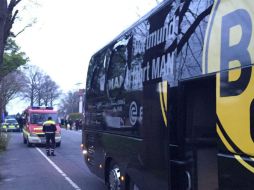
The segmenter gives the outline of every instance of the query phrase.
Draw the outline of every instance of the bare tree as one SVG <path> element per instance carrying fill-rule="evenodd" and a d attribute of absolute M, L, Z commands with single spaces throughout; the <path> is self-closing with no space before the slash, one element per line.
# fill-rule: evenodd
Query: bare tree
<path fill-rule="evenodd" d="M 62 99 L 60 103 L 59 112 L 60 113 L 62 113 L 64 115 L 72 113 L 75 113 L 79 111 L 79 96 L 78 92 L 73 92 L 69 91 Z"/>
<path fill-rule="evenodd" d="M 59 97 L 61 93 L 57 84 L 37 66 L 33 65 L 34 66 L 29 66 L 25 73 L 26 73 L 26 77 L 25 78 L 26 84 L 23 90 L 23 91 L 22 95 L 24 99 L 26 99 L 30 101 L 30 106 L 35 106 L 33 105 L 42 106 L 52 106 L 54 105 L 54 101 Z"/>
<path fill-rule="evenodd" d="M 3 58 L 4 48 L 6 44 L 7 40 L 11 33 L 12 26 L 16 18 L 17 18 L 18 10 L 14 10 L 14 8 L 22 1 L 20 0 L 10 0 L 8 4 L 7 2 L 9 1 L 5 0 L 0 0 L 0 64 L 1 66 L 3 62 Z"/>
<path fill-rule="evenodd" d="M 7 1 L 5 0 L 0 0 L 0 65 L 1 65 L 3 60 L 4 46 L 4 30 L 5 32 L 4 28 L 7 15 L 6 6 L 7 8 Z"/>
<path fill-rule="evenodd" d="M 19 3 L 23 0 L 0 0 L 0 67 L 3 63 L 3 59 L 4 49 L 6 45 L 8 37 L 15 37 L 24 32 L 26 28 L 31 27 L 35 22 L 36 24 L 36 19 L 34 19 L 29 23 L 27 24 L 15 34 L 12 30 L 13 25 L 17 18 L 18 18 L 19 12 L 19 8 L 22 9 L 23 12 L 25 10 L 24 6 L 23 8 L 21 7 L 17 8 Z M 31 3 L 32 4 L 38 5 L 38 3 L 31 1 L 23 1 L 27 4 Z"/>
<path fill-rule="evenodd" d="M 49 77 L 51 76 L 46 75 L 45 77 L 44 75 L 44 80 L 43 84 L 41 88 L 42 94 L 43 92 L 42 99 L 43 103 L 45 106 L 49 106 L 53 107 L 54 103 L 54 101 L 58 99 L 61 94 L 60 89 L 59 91 L 59 86 Z"/>
<path fill-rule="evenodd" d="M 179 67 L 177 68 L 178 72 L 177 80 L 191 76 L 199 75 L 202 71 L 202 59 L 201 61 L 202 56 L 205 33 L 206 28 L 208 23 L 208 19 L 212 9 L 213 4 L 213 0 L 194 0 L 192 1 L 185 1 L 182 6 L 179 12 L 179 26 L 180 26 L 179 30 L 177 46 L 177 54 L 179 61 Z"/>
<path fill-rule="evenodd" d="M 43 89 L 45 74 L 41 71 L 37 73 L 35 81 L 35 99 L 34 97 L 35 103 L 39 106 L 43 105 L 42 104 L 43 93 Z"/>
<path fill-rule="evenodd" d="M 37 94 L 38 96 L 38 90 L 37 92 L 38 87 L 37 86 L 41 78 L 42 72 L 38 67 L 33 65 L 34 66 L 29 66 L 26 71 L 25 74 L 26 75 L 25 80 L 26 85 L 24 87 L 22 93 L 23 98 L 29 100 L 30 102 L 30 106 L 34 106 L 36 98 Z"/>
<path fill-rule="evenodd" d="M 22 89 L 24 86 L 25 85 L 23 79 L 24 78 L 23 74 L 19 71 L 14 71 L 16 72 L 13 72 L 4 77 L 3 78 L 0 82 L 0 107 L 4 109 L 2 109 L 0 110 L 1 112 L 6 110 L 6 105 L 20 93 L 21 93 Z"/>

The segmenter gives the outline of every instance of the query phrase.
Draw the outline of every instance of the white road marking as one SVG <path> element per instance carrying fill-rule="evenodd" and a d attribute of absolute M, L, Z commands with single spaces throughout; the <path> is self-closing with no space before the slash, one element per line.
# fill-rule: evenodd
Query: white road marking
<path fill-rule="evenodd" d="M 57 173 L 60 173 L 71 186 L 76 190 L 81 190 L 81 188 L 68 177 L 55 163 L 43 153 L 40 149 L 36 147 L 36 148 L 49 163 L 59 172 Z"/>

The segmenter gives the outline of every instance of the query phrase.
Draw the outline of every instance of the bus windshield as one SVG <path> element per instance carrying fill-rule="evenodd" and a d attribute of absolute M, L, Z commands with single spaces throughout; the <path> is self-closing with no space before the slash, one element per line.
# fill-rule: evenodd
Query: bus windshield
<path fill-rule="evenodd" d="M 47 117 L 52 117 L 52 121 L 53 119 L 57 124 L 57 113 L 33 113 L 31 114 L 30 123 L 33 124 L 37 124 L 41 125 L 49 118 Z"/>

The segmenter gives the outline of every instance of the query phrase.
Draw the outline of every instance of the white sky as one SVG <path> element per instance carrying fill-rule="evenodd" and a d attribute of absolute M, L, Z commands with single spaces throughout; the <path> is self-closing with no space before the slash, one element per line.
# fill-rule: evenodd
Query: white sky
<path fill-rule="evenodd" d="M 38 21 L 30 28 L 16 38 L 17 43 L 30 59 L 30 63 L 38 66 L 49 75 L 60 87 L 64 92 L 85 87 L 86 74 L 88 65 L 90 58 L 94 53 L 116 37 L 120 33 L 139 19 L 138 14 L 143 15 L 153 8 L 156 4 L 156 0 L 91 0 L 87 1 L 83 0 L 45 0 L 41 1 L 36 1 L 40 4 L 39 6 L 33 5 L 27 6 L 25 10 L 20 10 L 20 15 L 24 19 L 14 24 L 16 31 L 34 18 Z M 8 105 L 9 113 L 16 113 L 21 111 L 25 105 L 18 107 L 15 101 Z M 82 83 L 78 86 L 74 84 Z M 27 0 L 22 1 L 27 3 Z"/>

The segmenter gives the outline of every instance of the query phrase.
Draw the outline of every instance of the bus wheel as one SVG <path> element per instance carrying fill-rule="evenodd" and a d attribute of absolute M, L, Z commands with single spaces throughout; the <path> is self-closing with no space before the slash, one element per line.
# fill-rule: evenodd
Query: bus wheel
<path fill-rule="evenodd" d="M 118 165 L 114 163 L 113 162 L 110 166 L 109 172 L 108 175 L 108 189 L 111 190 L 119 190 L 121 189 L 120 174 L 120 170 Z"/>
<path fill-rule="evenodd" d="M 134 183 L 133 182 L 130 184 L 130 188 L 128 189 L 133 190 L 139 190 L 138 186 Z"/>
<path fill-rule="evenodd" d="M 139 190 L 138 186 L 129 178 L 129 184 L 128 189 L 131 190 Z"/>

